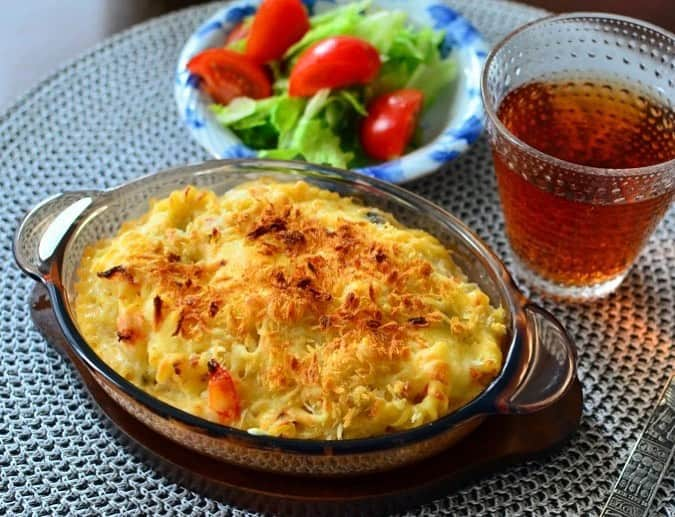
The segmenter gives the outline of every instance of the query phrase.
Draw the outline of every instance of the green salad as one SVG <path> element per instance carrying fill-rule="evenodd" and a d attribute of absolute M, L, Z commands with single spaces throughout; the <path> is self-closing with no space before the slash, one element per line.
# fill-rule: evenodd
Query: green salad
<path fill-rule="evenodd" d="M 206 63 L 189 64 L 190 69 L 205 80 L 205 88 L 216 102 L 210 107 L 220 123 L 235 133 L 246 146 L 259 151 L 259 156 L 278 159 L 304 159 L 310 162 L 345 168 L 362 166 L 375 161 L 395 158 L 413 146 L 419 132 L 417 124 L 420 113 L 431 106 L 441 90 L 448 87 L 456 77 L 456 64 L 452 57 L 443 58 L 440 49 L 445 33 L 427 27 L 415 28 L 410 25 L 405 12 L 394 10 L 374 10 L 369 0 L 357 2 L 302 20 L 300 10 L 293 34 L 279 35 L 280 28 L 294 20 L 278 19 L 273 32 L 269 25 L 275 12 L 298 0 L 265 0 L 256 14 L 246 19 L 237 27 L 219 56 Z M 235 52 L 247 62 L 224 68 L 222 64 L 236 59 Z M 236 72 L 249 81 L 239 85 L 230 79 Z M 261 69 L 270 84 L 264 84 L 259 75 Z"/>

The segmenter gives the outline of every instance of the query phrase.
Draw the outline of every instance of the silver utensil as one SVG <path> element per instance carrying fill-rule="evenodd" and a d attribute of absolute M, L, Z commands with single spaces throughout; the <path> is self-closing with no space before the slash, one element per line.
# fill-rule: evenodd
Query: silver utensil
<path fill-rule="evenodd" d="M 670 379 L 646 425 L 632 449 L 628 459 L 601 513 L 601 517 L 635 517 L 647 515 L 657 489 L 675 453 L 675 374 Z"/>

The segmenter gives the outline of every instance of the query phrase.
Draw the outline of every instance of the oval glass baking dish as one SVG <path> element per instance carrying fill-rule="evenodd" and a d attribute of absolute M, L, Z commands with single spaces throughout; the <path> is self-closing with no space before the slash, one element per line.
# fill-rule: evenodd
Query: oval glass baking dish
<path fill-rule="evenodd" d="M 252 159 L 209 162 L 167 170 L 131 181 L 111 190 L 68 192 L 49 198 L 29 212 L 16 230 L 13 253 L 22 270 L 47 287 L 58 322 L 69 344 L 91 371 L 95 379 L 110 396 L 136 418 L 151 428 L 184 446 L 227 462 L 280 473 L 324 475 L 345 475 L 390 469 L 431 455 L 453 444 L 470 432 L 489 414 L 534 412 L 551 405 L 563 396 L 576 377 L 575 348 L 568 335 L 552 315 L 532 304 L 518 291 L 502 263 L 484 243 L 456 218 L 423 198 L 393 185 L 345 171 L 302 163 Z M 503 342 L 504 362 L 500 373 L 478 397 L 454 412 L 425 425 L 409 430 L 371 438 L 339 440 L 305 440 L 256 435 L 197 417 L 160 401 L 123 378 L 99 358 L 78 331 L 73 312 L 75 273 L 85 247 L 102 238 L 113 236 L 124 222 L 147 212 L 149 199 L 162 197 L 189 184 L 210 189 L 220 195 L 237 184 L 265 176 L 281 181 L 303 180 L 318 187 L 356 198 L 365 204 L 393 213 L 402 224 L 430 232 L 452 251 L 454 261 L 490 298 L 492 304 L 503 306 L 507 314 L 507 334 Z"/>

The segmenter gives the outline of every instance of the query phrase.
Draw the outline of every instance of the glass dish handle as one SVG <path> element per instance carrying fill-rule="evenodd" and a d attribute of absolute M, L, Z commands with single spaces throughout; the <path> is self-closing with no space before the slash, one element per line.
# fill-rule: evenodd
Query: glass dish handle
<path fill-rule="evenodd" d="M 530 304 L 525 307 L 527 333 L 526 331 L 519 364 L 527 365 L 514 383 L 503 391 L 496 401 L 496 407 L 499 413 L 520 414 L 532 413 L 550 406 L 563 397 L 576 378 L 576 350 L 572 340 L 557 319 L 547 311 L 535 305 Z"/>
<path fill-rule="evenodd" d="M 13 249 L 15 259 L 20 268 L 28 275 L 42 282 L 48 281 L 53 260 L 63 241 L 75 224 L 78 219 L 94 202 L 100 193 L 96 191 L 76 191 L 58 194 L 44 201 L 31 210 L 24 218 L 19 225 L 14 236 Z"/>

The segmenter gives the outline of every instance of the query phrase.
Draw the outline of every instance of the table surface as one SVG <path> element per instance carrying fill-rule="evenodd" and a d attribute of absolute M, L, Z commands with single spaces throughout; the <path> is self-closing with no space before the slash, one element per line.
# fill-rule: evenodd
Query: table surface
<path fill-rule="evenodd" d="M 0 62 L 0 108 L 4 107 L 64 62 L 73 58 L 88 48 L 117 32 L 144 20 L 182 8 L 207 2 L 192 0 L 76 0 L 20 0 L 3 4 L 0 20 L 0 46 L 3 50 L 3 58 Z M 555 12 L 582 11 L 599 11 L 616 13 L 643 19 L 675 32 L 675 6 L 672 0 L 526 0 L 525 3 Z M 75 24 L 78 30 L 64 30 Z"/>
<path fill-rule="evenodd" d="M 63 190 L 108 188 L 143 174 L 209 158 L 191 139 L 177 116 L 171 88 L 176 56 L 192 30 L 218 7 L 209 4 L 154 20 L 103 43 L 44 81 L 10 109 L 0 113 L 0 330 L 0 514 L 91 514 L 93 509 L 104 514 L 239 513 L 225 502 L 214 501 L 164 477 L 127 448 L 117 432 L 96 410 L 70 365 L 44 341 L 31 324 L 27 302 L 33 282 L 19 273 L 12 260 L 10 241 L 18 220 L 27 210 L 50 195 Z M 585 304 L 568 304 L 532 297 L 558 317 L 577 344 L 580 379 L 584 388 L 584 412 L 580 428 L 568 445 L 542 461 L 530 462 L 499 472 L 415 510 L 422 516 L 482 514 L 513 515 L 594 515 L 601 506 L 675 364 L 675 208 L 669 212 L 621 287 L 607 299 Z M 472 228 L 511 266 L 488 145 L 484 137 L 442 171 L 405 186 L 451 211 Z M 492 44 L 514 28 L 541 15 L 542 11 L 494 0 L 452 0 L 452 4 L 472 21 Z M 670 469 L 656 495 L 654 510 L 658 516 L 675 516 L 675 468 Z"/>

